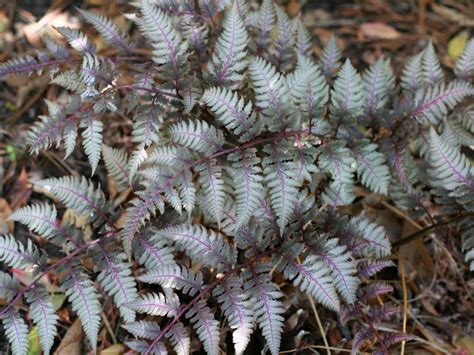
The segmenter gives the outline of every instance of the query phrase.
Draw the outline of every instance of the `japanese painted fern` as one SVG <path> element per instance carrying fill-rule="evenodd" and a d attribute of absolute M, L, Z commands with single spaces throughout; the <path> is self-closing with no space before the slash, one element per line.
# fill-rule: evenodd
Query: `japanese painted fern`
<path fill-rule="evenodd" d="M 57 340 L 58 320 L 52 305 L 52 295 L 41 280 L 53 269 L 63 276 L 58 289 L 64 292 L 81 322 L 92 350 L 96 351 L 103 303 L 109 296 L 120 313 L 130 349 L 144 353 L 163 353 L 168 347 L 181 355 L 190 353 L 191 327 L 209 355 L 224 347 L 222 323 L 231 329 L 235 353 L 243 354 L 258 327 L 271 354 L 280 352 L 285 319 L 284 293 L 277 281 L 282 277 L 323 306 L 350 319 L 365 301 L 390 290 L 381 286 L 359 289 L 359 284 L 390 263 L 378 259 L 390 256 L 390 244 L 383 228 L 363 216 L 345 216 L 340 207 L 353 202 L 361 188 L 380 195 L 404 209 L 422 210 L 423 190 L 451 198 L 459 213 L 467 215 L 459 225 L 467 260 L 474 270 L 474 181 L 471 161 L 460 148 L 471 143 L 474 132 L 474 109 L 465 99 L 474 95 L 472 42 L 456 64 L 457 80 L 446 83 L 433 44 L 407 62 L 400 81 L 396 82 L 389 60 L 382 57 L 361 74 L 348 59 L 341 63 L 341 52 L 332 38 L 319 60 L 313 56 L 311 38 L 298 17 L 292 19 L 270 0 L 264 0 L 259 10 L 250 9 L 246 1 L 165 1 L 134 0 L 135 14 L 131 17 L 148 44 L 147 50 L 135 50 L 136 45 L 108 19 L 99 13 L 79 10 L 86 21 L 93 25 L 118 54 L 103 57 L 83 32 L 65 28 L 58 29 L 71 49 L 46 37 L 47 55 L 18 57 L 0 65 L 0 74 L 34 74 L 50 69 L 51 83 L 64 89 L 68 98 L 57 102 L 45 101 L 49 112 L 33 125 L 28 138 L 32 153 L 61 146 L 66 157 L 74 153 L 78 139 L 90 164 L 89 177 L 51 177 L 33 183 L 55 203 L 37 203 L 16 210 L 10 219 L 25 225 L 35 234 L 59 248 L 64 256 L 55 262 L 32 239 L 21 241 L 12 235 L 0 236 L 0 260 L 8 270 L 23 269 L 33 272 L 33 281 L 24 285 L 10 272 L 0 272 L 0 297 L 8 302 L 0 312 L 13 353 L 27 354 L 27 318 L 38 327 L 42 350 L 49 354 Z M 125 116 L 132 118 L 131 145 L 119 146 L 102 139 L 113 117 Z M 105 170 L 116 183 L 117 189 L 128 196 L 128 202 L 114 201 L 96 181 Z M 83 230 L 62 219 L 62 205 L 84 217 L 95 233 L 87 239 Z M 412 153 L 421 156 L 430 166 L 428 182 L 414 174 Z M 371 336 L 370 329 L 363 326 L 353 344 L 354 352 Z M 24 297 L 31 311 L 27 315 L 17 302 Z M 128 83 L 118 79 L 124 70 L 134 77 Z M 222 23 L 215 24 L 216 13 L 221 13 Z M 81 261 L 92 257 L 94 267 Z M 417 152 L 407 145 L 416 141 Z M 175 259 L 176 253 L 184 253 L 185 258 Z"/>

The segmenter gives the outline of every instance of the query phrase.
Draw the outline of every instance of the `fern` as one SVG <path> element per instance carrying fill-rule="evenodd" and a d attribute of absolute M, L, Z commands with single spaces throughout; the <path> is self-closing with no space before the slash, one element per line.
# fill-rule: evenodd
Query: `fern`
<path fill-rule="evenodd" d="M 377 272 L 390 265 L 391 245 L 385 229 L 369 219 L 373 193 L 387 205 L 394 204 L 412 218 L 451 224 L 446 212 L 460 224 L 452 246 L 462 249 L 471 268 L 474 260 L 471 214 L 474 210 L 474 190 L 470 147 L 474 141 L 473 86 L 472 39 L 454 66 L 457 80 L 448 82 L 432 43 L 406 62 L 399 79 L 395 77 L 389 58 L 377 58 L 362 75 L 347 58 L 344 63 L 335 36 L 329 39 L 318 60 L 313 56 L 312 39 L 300 17 L 292 18 L 271 0 L 263 0 L 260 6 L 240 0 L 163 1 L 135 0 L 126 18 L 138 25 L 136 33 L 123 33 L 112 21 L 96 12 L 78 11 L 119 54 L 99 50 L 81 29 L 57 28 L 72 50 L 47 37 L 44 41 L 47 51 L 12 59 L 0 65 L 0 75 L 48 73 L 60 99 L 43 103 L 47 111 L 32 124 L 25 140 L 32 154 L 55 149 L 64 152 L 65 159 L 87 160 L 82 174 L 53 178 L 44 170 L 42 180 L 31 179 L 37 200 L 40 192 L 53 200 L 49 203 L 36 201 L 11 213 L 10 220 L 26 225 L 38 239 L 26 238 L 21 229 L 0 237 L 0 256 L 5 272 L 0 272 L 0 295 L 7 303 L 0 312 L 14 354 L 26 354 L 28 325 L 37 326 L 44 353 L 55 351 L 57 329 L 65 324 L 52 309 L 52 297 L 42 281 L 53 274 L 78 317 L 93 352 L 101 346 L 101 303 L 117 308 L 117 324 L 123 328 L 120 338 L 133 352 L 164 353 L 169 349 L 181 354 L 191 353 L 191 338 L 201 342 L 206 353 L 231 352 L 220 333 L 230 329 L 236 354 L 256 351 L 249 348 L 256 322 L 271 353 L 277 355 L 286 339 L 284 322 L 289 313 L 283 299 L 289 286 L 293 289 L 296 303 L 305 292 L 322 306 L 354 324 L 353 352 L 370 343 L 387 350 L 407 335 L 373 330 L 370 324 L 381 322 L 397 310 L 372 300 L 391 291 L 387 285 L 369 281 Z M 20 286 L 25 280 L 16 269 L 31 273 L 31 283 Z M 79 139 L 84 150 L 74 151 Z M 349 206 L 356 200 L 362 211 Z"/>

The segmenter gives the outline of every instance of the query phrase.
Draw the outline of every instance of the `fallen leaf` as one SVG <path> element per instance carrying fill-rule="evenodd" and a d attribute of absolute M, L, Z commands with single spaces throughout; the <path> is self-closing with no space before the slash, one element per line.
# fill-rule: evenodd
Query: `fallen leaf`
<path fill-rule="evenodd" d="M 448 53 L 451 58 L 455 59 L 460 56 L 463 52 L 466 44 L 469 38 L 469 32 L 467 31 L 461 31 L 449 41 L 448 48 Z"/>
<path fill-rule="evenodd" d="M 394 28 L 386 24 L 378 22 L 368 22 L 360 25 L 360 30 L 364 36 L 373 39 L 379 39 L 392 40 L 400 38 L 401 34 Z"/>
<path fill-rule="evenodd" d="M 42 351 L 40 343 L 39 335 L 37 326 L 34 326 L 31 330 L 28 335 L 28 351 L 27 355 L 41 355 Z"/>
<path fill-rule="evenodd" d="M 100 355 L 119 355 L 123 354 L 126 350 L 124 346 L 121 344 L 115 344 L 99 352 Z"/>
<path fill-rule="evenodd" d="M 67 331 L 58 348 L 53 355 L 79 355 L 82 353 L 81 348 L 83 336 L 83 332 L 80 320 L 76 319 L 75 321 Z"/>
<path fill-rule="evenodd" d="M 12 233 L 14 229 L 14 223 L 13 221 L 9 221 L 8 219 L 12 212 L 12 210 L 10 206 L 6 200 L 2 198 L 0 198 L 0 234 L 3 234 Z"/>
<path fill-rule="evenodd" d="M 12 188 L 9 198 L 11 202 L 10 204 L 13 210 L 20 208 L 27 204 L 32 192 L 29 186 L 29 179 L 25 167 L 23 167 L 20 174 L 16 179 Z"/>

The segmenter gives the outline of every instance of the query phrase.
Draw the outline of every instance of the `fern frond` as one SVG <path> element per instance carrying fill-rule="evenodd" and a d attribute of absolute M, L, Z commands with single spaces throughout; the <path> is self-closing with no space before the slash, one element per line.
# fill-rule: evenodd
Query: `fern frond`
<path fill-rule="evenodd" d="M 395 88 L 395 78 L 391 67 L 388 61 L 381 57 L 373 64 L 369 68 L 364 74 L 362 78 L 364 87 L 365 105 L 366 110 L 370 115 L 374 115 L 385 106 L 392 95 Z"/>
<path fill-rule="evenodd" d="M 80 126 L 84 129 L 82 133 L 83 143 L 83 147 L 85 152 L 87 156 L 92 169 L 92 176 L 96 169 L 101 156 L 102 134 L 103 129 L 103 125 L 101 121 L 96 118 L 92 113 L 85 118 L 81 122 Z"/>
<path fill-rule="evenodd" d="M 284 312 L 283 304 L 280 300 L 283 296 L 278 286 L 271 282 L 271 276 L 269 272 L 271 269 L 271 265 L 262 263 L 251 269 L 245 271 L 243 276 L 246 280 L 244 287 L 245 291 L 250 295 L 256 321 L 265 338 L 272 355 L 278 355 L 281 341 L 281 334 L 283 330 L 284 320 L 282 315 Z"/>
<path fill-rule="evenodd" d="M 4 299 L 9 302 L 12 298 L 16 296 L 19 290 L 20 286 L 20 284 L 17 278 L 13 277 L 7 273 L 0 271 L 0 298 Z"/>
<path fill-rule="evenodd" d="M 7 264 L 10 268 L 27 269 L 32 266 L 39 265 L 40 263 L 40 254 L 37 248 L 30 239 L 27 240 L 26 247 L 21 243 L 17 241 L 15 237 L 11 234 L 7 234 L 0 237 L 0 262 Z"/>
<path fill-rule="evenodd" d="M 219 322 L 214 317 L 213 313 L 203 300 L 201 299 L 194 304 L 186 314 L 186 318 L 189 319 L 197 333 L 199 338 L 203 344 L 205 350 L 208 355 L 218 355 L 219 351 Z"/>
<path fill-rule="evenodd" d="M 20 75 L 18 74 L 30 75 L 36 71 L 41 70 L 42 66 L 35 58 L 29 55 L 24 55 L 12 59 L 0 65 L 0 77 L 3 77 L 9 75 L 15 74 Z"/>
<path fill-rule="evenodd" d="M 232 267 L 235 263 L 237 259 L 237 253 L 234 247 L 224 240 L 222 235 L 211 230 L 207 230 L 204 226 L 195 224 L 191 225 L 187 224 L 182 224 L 157 231 L 157 236 L 164 238 L 171 239 L 175 244 L 178 250 L 185 251 L 188 256 L 194 261 L 198 261 L 211 267 L 216 267 L 217 270 L 224 271 Z"/>
<path fill-rule="evenodd" d="M 186 121 L 182 121 L 169 127 L 169 133 L 173 142 L 177 144 L 199 152 L 210 154 L 221 148 L 223 144 L 224 139 L 221 131 L 210 125 L 207 122 L 199 120 L 191 121 L 192 120 Z"/>
<path fill-rule="evenodd" d="M 360 277 L 368 278 L 373 276 L 384 268 L 391 267 L 395 266 L 395 265 L 392 261 L 388 260 L 368 260 L 358 264 L 358 273 Z"/>
<path fill-rule="evenodd" d="M 143 235 L 138 235 L 135 239 L 137 247 L 134 247 L 136 258 L 141 265 L 143 265 L 150 270 L 170 264 L 176 264 L 173 254 L 173 249 L 168 245 L 168 241 L 160 238 L 155 234 L 150 237 L 146 237 Z"/>
<path fill-rule="evenodd" d="M 247 65 L 246 59 L 247 55 L 246 49 L 248 42 L 248 35 L 244 24 L 238 10 L 237 2 L 234 2 L 232 8 L 226 12 L 226 17 L 224 23 L 224 30 L 218 38 L 212 58 L 212 60 L 209 64 L 209 71 L 215 79 L 216 84 L 233 89 L 237 88 L 239 84 L 243 79 L 243 71 Z"/>
<path fill-rule="evenodd" d="M 28 328 L 26 323 L 17 311 L 12 310 L 8 314 L 4 315 L 2 321 L 5 333 L 5 335 L 9 342 L 12 350 L 13 355 L 27 355 L 28 351 Z"/>
<path fill-rule="evenodd" d="M 291 161 L 288 162 L 287 153 L 282 149 L 285 147 L 274 145 L 270 146 L 266 145 L 263 150 L 269 155 L 263 159 L 264 172 L 264 180 L 269 189 L 271 204 L 278 218 L 278 225 L 280 234 L 282 234 L 293 213 L 296 206 L 297 199 L 297 195 L 299 188 L 299 173 Z"/>
<path fill-rule="evenodd" d="M 441 65 L 435 51 L 435 49 L 433 44 L 431 40 L 423 51 L 422 66 L 422 70 L 424 82 L 429 86 L 435 85 L 441 82 L 443 82 L 444 78 L 444 74 L 442 70 Z"/>
<path fill-rule="evenodd" d="M 326 267 L 321 260 L 318 260 L 316 256 L 310 256 L 306 258 L 303 263 L 299 263 L 294 260 L 302 251 L 303 245 L 290 245 L 286 244 L 284 248 L 287 252 L 278 266 L 279 270 L 283 272 L 284 277 L 290 281 L 303 292 L 307 292 L 311 296 L 326 307 L 337 312 L 340 310 L 340 303 L 334 286 L 332 282 L 332 278 L 330 269 Z"/>
<path fill-rule="evenodd" d="M 114 298 L 114 304 L 118 307 L 125 322 L 131 322 L 135 321 L 135 313 L 125 306 L 127 304 L 135 300 L 138 296 L 136 283 L 132 274 L 131 265 L 125 261 L 126 257 L 124 254 L 120 254 L 112 255 L 104 251 L 102 254 L 105 268 L 98 274 L 97 279 L 103 288 L 109 296 Z"/>
<path fill-rule="evenodd" d="M 330 78 L 334 77 L 338 68 L 340 64 L 341 56 L 341 51 L 337 43 L 336 38 L 333 34 L 329 39 L 323 51 L 321 58 L 321 63 L 320 63 L 323 73 L 326 77 Z"/>
<path fill-rule="evenodd" d="M 186 267 L 174 264 L 176 265 L 167 265 L 162 268 L 148 271 L 147 273 L 137 278 L 140 281 L 153 284 L 158 284 L 165 288 L 172 288 L 180 290 L 184 293 L 189 294 L 193 296 L 201 289 L 203 284 L 202 275 L 200 272 L 194 272 Z"/>
<path fill-rule="evenodd" d="M 187 49 L 187 42 L 183 41 L 182 37 L 174 28 L 171 18 L 158 7 L 146 0 L 142 0 L 140 6 L 140 10 L 143 16 L 143 21 L 138 22 L 141 30 L 151 41 L 154 49 L 153 54 L 153 60 L 158 64 L 164 64 L 171 63 L 174 71 L 177 71 L 177 67 L 181 57 Z"/>
<path fill-rule="evenodd" d="M 27 297 L 28 301 L 31 305 L 31 316 L 34 323 L 38 328 L 39 335 L 41 346 L 45 354 L 49 354 L 54 342 L 54 339 L 57 333 L 57 324 L 59 317 L 54 311 L 51 297 L 48 291 L 43 288 L 35 288 L 27 293 Z"/>
<path fill-rule="evenodd" d="M 356 272 L 356 265 L 351 259 L 351 253 L 347 251 L 347 246 L 339 245 L 337 239 L 333 238 L 331 239 L 325 239 L 318 241 L 310 247 L 311 253 L 318 257 L 329 269 L 334 279 L 334 285 L 337 291 L 348 304 L 354 303 L 356 299 L 356 291 L 359 284 L 359 279 L 355 276 Z"/>
<path fill-rule="evenodd" d="M 81 267 L 75 267 L 69 267 L 70 272 L 68 273 L 67 278 L 63 281 L 62 285 L 65 291 L 66 296 L 72 305 L 72 309 L 76 312 L 80 320 L 85 333 L 95 353 L 97 344 L 97 337 L 100 326 L 102 308 L 99 301 L 99 296 L 93 283 Z"/>
<path fill-rule="evenodd" d="M 68 238 L 68 234 L 57 219 L 57 212 L 55 206 L 44 203 L 29 205 L 15 211 L 9 218 L 10 220 L 19 222 L 27 226 L 32 231 L 48 239 L 60 239 L 65 240 Z"/>
<path fill-rule="evenodd" d="M 358 229 L 364 241 L 368 244 L 363 247 L 361 251 L 364 256 L 369 257 L 372 253 L 376 258 L 380 258 L 388 256 L 391 254 L 391 250 L 390 241 L 387 236 L 383 227 L 371 222 L 362 215 L 354 220 L 354 222 Z"/>
<path fill-rule="evenodd" d="M 217 119 L 223 123 L 225 127 L 239 137 L 239 141 L 245 142 L 253 138 L 260 133 L 261 128 L 261 123 L 256 120 L 256 116 L 252 111 L 252 102 L 245 103 L 245 100 L 236 93 L 224 88 L 216 87 L 212 87 L 205 91 L 201 99 L 210 109 Z"/>
<path fill-rule="evenodd" d="M 474 95 L 474 87 L 469 83 L 462 81 L 453 81 L 446 85 L 443 82 L 431 87 L 421 89 L 416 92 L 415 101 L 415 107 L 412 113 L 413 116 L 423 124 L 428 124 L 437 125 L 447 113 L 466 97 Z"/>
<path fill-rule="evenodd" d="M 346 147 L 344 142 L 340 141 L 335 141 L 321 147 L 322 152 L 319 157 L 319 165 L 323 171 L 330 173 L 333 181 L 323 195 L 323 198 L 329 203 L 334 206 L 351 203 L 354 198 L 352 190 L 354 184 L 353 175 L 356 165 L 355 161 L 351 154 L 350 150 Z"/>
<path fill-rule="evenodd" d="M 249 72 L 255 94 L 256 105 L 263 110 L 267 125 L 270 131 L 274 132 L 284 130 L 288 125 L 287 117 L 290 111 L 289 102 L 289 90 L 285 79 L 276 69 L 272 64 L 259 57 L 255 57 L 250 61 L 249 68 Z"/>
<path fill-rule="evenodd" d="M 432 168 L 429 173 L 435 184 L 441 186 L 446 189 L 451 191 L 464 184 L 472 190 L 474 190 L 474 183 L 472 179 L 472 166 L 468 159 L 457 148 L 452 146 L 436 133 L 435 128 L 430 128 L 429 144 L 431 155 L 429 160 Z"/>
<path fill-rule="evenodd" d="M 51 101 L 45 100 L 49 112 L 49 116 L 39 116 L 40 120 L 33 125 L 28 133 L 27 141 L 30 146 L 30 153 L 38 154 L 41 149 L 47 149 L 55 142 L 58 147 L 63 137 L 63 130 L 70 125 L 76 126 L 75 117 L 72 119 L 67 119 L 63 108 Z"/>
<path fill-rule="evenodd" d="M 332 118 L 338 120 L 343 120 L 349 122 L 351 118 L 358 117 L 363 114 L 364 100 L 364 89 L 362 79 L 360 75 L 352 65 L 349 59 L 347 59 L 341 68 L 334 83 L 333 89 L 331 91 L 331 102 L 330 109 Z"/>
<path fill-rule="evenodd" d="M 312 39 L 311 35 L 308 30 L 304 25 L 300 17 L 295 19 L 296 35 L 295 48 L 298 55 L 303 56 L 309 58 L 313 52 L 312 43 Z"/>
<path fill-rule="evenodd" d="M 411 93 L 415 93 L 419 89 L 423 87 L 424 85 L 423 73 L 422 68 L 423 52 L 420 53 L 408 59 L 402 70 L 401 79 L 401 86 L 405 92 Z"/>
<path fill-rule="evenodd" d="M 179 307 L 179 301 L 176 295 L 166 295 L 159 293 L 149 293 L 141 296 L 137 299 L 129 303 L 125 304 L 125 306 L 137 312 L 141 313 L 145 313 L 150 315 L 172 317 L 176 315 L 178 311 Z"/>
<path fill-rule="evenodd" d="M 236 213 L 235 230 L 237 230 L 248 222 L 256 210 L 259 204 L 258 198 L 259 199 L 263 192 L 262 177 L 261 175 L 262 171 L 259 165 L 260 160 L 256 155 L 256 150 L 251 148 L 241 152 L 228 155 L 228 160 L 233 162 L 232 169 L 230 174 L 234 183 L 234 190 L 236 206 Z"/>
<path fill-rule="evenodd" d="M 188 331 L 181 322 L 176 322 L 170 329 L 170 331 L 167 336 L 170 340 L 176 353 L 182 355 L 189 355 L 190 351 L 191 340 Z"/>
<path fill-rule="evenodd" d="M 252 306 L 249 300 L 249 296 L 242 288 L 242 281 L 237 278 L 228 278 L 220 283 L 213 291 L 213 295 L 221 305 L 221 307 L 228 321 L 230 328 L 233 329 L 233 340 L 235 347 L 235 351 L 237 355 L 243 354 L 250 340 L 250 337 L 253 331 L 253 313 Z"/>
<path fill-rule="evenodd" d="M 154 143 L 157 143 L 159 139 L 159 133 L 163 120 L 161 109 L 159 105 L 140 105 L 137 109 L 137 111 L 133 117 L 133 122 L 132 141 L 136 143 L 143 144 L 147 147 Z"/>
<path fill-rule="evenodd" d="M 462 79 L 467 81 L 474 76 L 474 39 L 470 39 L 466 44 L 463 52 L 460 57 L 456 60 L 454 72 L 458 78 Z"/>
<path fill-rule="evenodd" d="M 48 50 L 55 58 L 60 59 L 64 59 L 68 58 L 70 54 L 68 49 L 61 45 L 50 37 L 48 36 L 44 36 L 46 37 L 42 38 L 43 41 Z"/>
<path fill-rule="evenodd" d="M 112 21 L 101 14 L 78 9 L 78 10 L 87 22 L 93 25 L 98 32 L 102 35 L 105 41 L 111 45 L 123 50 L 124 52 L 131 53 L 133 48 L 133 46 L 130 41 L 130 40 L 126 34 L 120 32 L 120 31 L 116 25 L 112 23 Z"/>
<path fill-rule="evenodd" d="M 140 354 L 144 354 L 149 353 L 155 355 L 167 355 L 168 353 L 166 347 L 162 342 L 156 342 L 150 350 L 150 344 L 148 344 L 148 342 L 141 340 L 131 340 L 124 343 L 132 350 Z"/>
<path fill-rule="evenodd" d="M 351 149 L 358 163 L 357 166 L 357 174 L 363 185 L 375 193 L 386 195 L 388 194 L 388 188 L 391 178 L 389 169 L 386 163 L 385 156 L 379 152 L 376 144 L 373 144 L 366 141 L 361 142 Z"/>
<path fill-rule="evenodd" d="M 279 7 L 277 5 L 275 8 L 277 17 L 276 26 L 276 36 L 274 40 L 275 50 L 275 60 L 276 64 L 279 69 L 284 71 L 290 66 L 295 54 L 294 49 L 294 34 L 292 22 L 286 12 Z"/>
<path fill-rule="evenodd" d="M 199 182 L 201 190 L 207 205 L 207 208 L 215 222 L 220 226 L 223 216 L 223 211 L 225 199 L 225 187 L 222 175 L 222 168 L 216 159 L 210 159 L 205 162 L 195 167 L 195 169 L 199 174 L 198 182 Z"/>
<path fill-rule="evenodd" d="M 83 53 L 87 53 L 91 55 L 94 55 L 96 51 L 96 47 L 88 38 L 84 33 L 76 29 L 64 27 L 55 27 L 55 30 L 59 32 L 67 41 L 72 48 L 79 52 Z"/>
<path fill-rule="evenodd" d="M 294 72 L 287 76 L 288 84 L 293 100 L 298 106 L 303 115 L 303 117 L 309 124 L 313 120 L 319 119 L 323 110 L 324 105 L 326 104 L 329 98 L 329 88 L 324 77 L 321 72 L 321 69 L 314 63 L 312 59 L 298 55 L 297 69 Z"/>
<path fill-rule="evenodd" d="M 129 186 L 129 177 L 127 169 L 128 159 L 128 154 L 122 149 L 112 148 L 104 144 L 102 146 L 102 154 L 108 174 L 116 181 L 118 185 L 119 191 L 125 191 Z"/>
<path fill-rule="evenodd" d="M 258 24 L 257 28 L 258 32 L 258 37 L 256 40 L 256 44 L 258 48 L 262 48 L 264 49 L 269 48 L 271 41 L 271 32 L 275 23 L 276 18 L 276 14 L 275 5 L 273 0 L 263 0 L 258 13 Z"/>
<path fill-rule="evenodd" d="M 154 321 L 140 320 L 120 326 L 125 329 L 130 333 L 136 337 L 141 338 L 145 338 L 151 340 L 155 339 L 161 333 L 161 329 L 158 323 Z"/>
<path fill-rule="evenodd" d="M 105 198 L 103 192 L 99 189 L 95 189 L 94 185 L 90 181 L 83 177 L 65 176 L 60 178 L 51 178 L 35 182 L 35 184 L 41 187 L 52 194 L 65 205 L 69 208 L 73 209 L 80 214 L 86 214 L 94 218 L 95 213 L 102 213 L 105 206 Z"/>

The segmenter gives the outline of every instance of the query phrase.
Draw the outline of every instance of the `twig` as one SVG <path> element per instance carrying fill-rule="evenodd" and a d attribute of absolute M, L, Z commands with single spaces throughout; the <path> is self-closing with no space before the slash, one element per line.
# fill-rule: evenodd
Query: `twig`
<path fill-rule="evenodd" d="M 404 265 L 404 262 L 401 257 L 399 259 L 400 271 L 402 275 L 402 279 L 403 299 L 403 319 L 402 330 L 406 335 L 407 317 L 408 307 L 407 303 L 408 301 L 407 296 L 406 277 Z M 404 355 L 405 353 L 405 347 L 406 341 L 404 340 L 401 344 L 401 348 L 400 355 Z"/>
<path fill-rule="evenodd" d="M 307 294 L 307 298 L 308 298 L 312 308 L 318 327 L 321 334 L 324 345 L 325 350 L 326 348 L 326 354 L 331 355 L 331 349 L 329 345 L 325 332 L 326 333 L 322 324 L 314 301 L 311 295 Z"/>
<path fill-rule="evenodd" d="M 424 236 L 434 230 L 445 227 L 460 220 L 469 216 L 473 216 L 474 213 L 469 213 L 467 214 L 460 215 L 450 220 L 431 225 L 410 235 L 407 237 L 397 241 L 392 245 L 392 249 L 397 249 L 406 244 L 416 240 Z"/>

